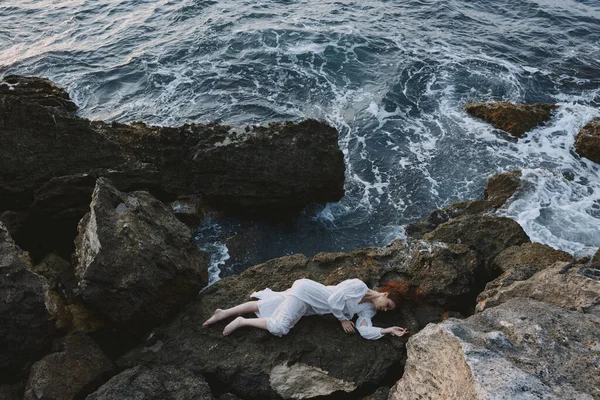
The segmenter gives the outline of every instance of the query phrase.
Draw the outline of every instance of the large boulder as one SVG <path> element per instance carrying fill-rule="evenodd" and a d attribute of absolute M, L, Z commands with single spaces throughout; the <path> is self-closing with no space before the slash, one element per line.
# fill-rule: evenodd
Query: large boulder
<path fill-rule="evenodd" d="M 389 400 L 416 399 L 548 399 L 552 398 L 569 399 L 589 399 L 600 398 L 597 388 L 598 378 L 597 365 L 600 354 L 600 316 L 571 311 L 531 299 L 517 298 L 464 320 L 449 319 L 439 324 L 431 324 L 410 339 L 407 344 L 408 358 L 403 377 L 391 390 Z"/>
<path fill-rule="evenodd" d="M 201 400 L 213 400 L 214 398 L 207 383 L 201 375 L 197 375 L 186 369 L 167 365 L 151 367 L 139 366 L 125 370 L 112 378 L 93 393 L 86 397 L 86 400 L 140 399 L 149 400 L 184 400 L 188 399 Z"/>
<path fill-rule="evenodd" d="M 538 272 L 557 262 L 570 262 L 574 261 L 573 257 L 567 253 L 553 248 L 547 245 L 539 243 L 526 243 L 519 246 L 513 246 L 508 248 L 499 254 L 493 261 L 494 268 L 503 273 L 495 279 L 487 283 L 484 291 L 480 293 L 477 299 L 478 305 L 476 310 L 483 310 L 485 307 L 498 304 L 492 299 L 488 305 L 488 299 L 494 298 L 498 293 L 498 291 L 507 287 L 518 281 L 523 281 L 528 279 Z"/>
<path fill-rule="evenodd" d="M 589 122 L 581 129 L 576 138 L 575 149 L 578 154 L 591 160 L 597 163 L 600 163 L 600 117 L 596 117 Z"/>
<path fill-rule="evenodd" d="M 24 400 L 69 400 L 81 397 L 92 390 L 94 385 L 98 385 L 103 381 L 109 378 L 114 367 L 112 363 L 93 340 L 85 334 L 73 334 L 62 339 L 59 350 L 46 356 L 32 366 L 25 393 Z"/>
<path fill-rule="evenodd" d="M 600 269 L 594 266 L 573 264 L 564 262 L 558 262 L 536 273 L 529 279 L 511 282 L 505 281 L 503 285 L 495 287 L 493 291 L 486 289 L 478 298 L 477 310 L 482 311 L 488 308 L 496 306 L 516 297 L 525 297 L 553 304 L 571 310 L 578 310 L 588 313 L 600 314 Z"/>
<path fill-rule="evenodd" d="M 99 178 L 93 194 L 89 212 L 79 223 L 79 234 L 76 240 L 76 274 L 79 280 L 78 293 L 82 300 L 106 319 L 111 326 L 133 333 L 141 333 L 150 326 L 171 316 L 182 306 L 196 297 L 199 290 L 207 284 L 207 256 L 196 247 L 190 230 L 174 216 L 169 208 L 146 192 L 137 191 L 126 194 L 119 191 L 106 179 Z"/>
<path fill-rule="evenodd" d="M 33 272 L 31 262 L 26 254 L 21 253 L 13 241 L 4 225 L 0 222 L 0 348 L 0 383 L 4 383 L 24 374 L 32 362 L 36 360 L 50 348 L 52 337 L 55 331 L 54 322 L 46 306 L 46 298 L 47 286 L 43 277 Z"/>
<path fill-rule="evenodd" d="M 424 240 L 443 242 L 449 244 L 453 243 L 466 245 L 477 253 L 479 260 L 484 264 L 484 278 L 495 277 L 497 273 L 492 262 L 496 256 L 508 247 L 530 242 L 529 238 L 520 225 L 515 221 L 505 217 L 495 217 L 483 215 L 465 215 L 451 220 L 440 225 L 433 231 L 424 236 Z"/>
<path fill-rule="evenodd" d="M 441 224 L 455 218 L 465 215 L 477 215 L 488 214 L 504 205 L 507 200 L 514 194 L 520 186 L 520 179 L 522 174 L 520 170 L 514 170 L 489 177 L 487 186 L 484 192 L 484 199 L 467 202 L 460 202 L 454 203 L 445 208 L 432 211 L 425 220 L 409 224 L 406 228 L 406 234 L 411 237 L 417 239 L 421 238 L 426 234 L 432 231 Z"/>
<path fill-rule="evenodd" d="M 465 111 L 472 116 L 483 120 L 489 123 L 496 128 L 502 130 L 520 138 L 527 132 L 551 119 L 553 110 L 558 106 L 551 104 L 545 104 L 541 103 L 529 104 L 518 104 L 506 102 L 498 102 L 496 103 L 479 103 L 469 104 L 465 107 Z"/>

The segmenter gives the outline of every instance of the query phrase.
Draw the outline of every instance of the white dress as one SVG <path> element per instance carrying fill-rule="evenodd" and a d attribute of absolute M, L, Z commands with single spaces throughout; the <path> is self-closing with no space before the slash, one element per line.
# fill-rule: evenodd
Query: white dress
<path fill-rule="evenodd" d="M 279 336 L 286 335 L 302 316 L 332 314 L 340 320 L 351 320 L 356 313 L 358 317 L 355 326 L 363 338 L 374 340 L 384 337 L 381 333 L 381 328 L 373 327 L 370 319 L 377 313 L 371 302 L 359 303 L 366 293 L 368 289 L 365 283 L 358 279 L 346 280 L 335 286 L 327 286 L 309 279 L 296 280 L 290 289 L 282 292 L 275 292 L 268 288 L 258 292 L 252 293 L 251 297 L 259 299 L 257 316 L 266 319 L 268 331 L 274 335 Z"/>

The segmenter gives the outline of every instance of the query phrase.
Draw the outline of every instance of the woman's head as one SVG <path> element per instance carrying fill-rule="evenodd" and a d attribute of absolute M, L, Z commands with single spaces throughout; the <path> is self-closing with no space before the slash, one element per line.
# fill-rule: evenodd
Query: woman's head
<path fill-rule="evenodd" d="M 391 301 L 394 305 L 393 309 L 402 302 L 414 302 L 418 303 L 420 298 L 422 297 L 418 288 L 411 286 L 407 282 L 401 281 L 396 282 L 392 281 L 387 283 L 377 290 L 379 292 L 385 295 L 385 299 Z"/>
<path fill-rule="evenodd" d="M 396 304 L 393 300 L 389 298 L 389 293 L 387 292 L 380 292 L 381 295 L 375 298 L 372 302 L 375 309 L 379 311 L 386 311 L 393 310 L 396 308 Z"/>

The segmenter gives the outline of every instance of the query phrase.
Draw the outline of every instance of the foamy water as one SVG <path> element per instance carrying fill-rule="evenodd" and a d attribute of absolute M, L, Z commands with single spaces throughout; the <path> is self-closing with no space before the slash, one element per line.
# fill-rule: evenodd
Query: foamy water
<path fill-rule="evenodd" d="M 332 123 L 340 132 L 339 142 L 346 158 L 346 195 L 340 203 L 308 206 L 299 218 L 276 222 L 235 219 L 207 220 L 198 230 L 198 244 L 213 256 L 212 281 L 273 257 L 296 253 L 311 255 L 321 251 L 346 251 L 369 245 L 383 245 L 402 235 L 404 226 L 451 202 L 481 198 L 488 176 L 512 169 L 523 169 L 527 190 L 498 212 L 518 221 L 532 239 L 578 255 L 589 254 L 600 246 L 599 166 L 573 153 L 574 136 L 588 120 L 600 114 L 600 7 L 596 0 L 414 1 L 191 1 L 55 1 L 5 1 L 0 4 L 0 74 L 16 73 L 47 76 L 67 88 L 80 107 L 82 117 L 128 122 L 141 119 L 153 124 L 174 125 L 190 122 L 217 121 L 236 125 L 315 118 Z M 471 118 L 462 111 L 468 101 L 558 102 L 559 106 L 551 122 L 512 142 L 486 124 Z"/>

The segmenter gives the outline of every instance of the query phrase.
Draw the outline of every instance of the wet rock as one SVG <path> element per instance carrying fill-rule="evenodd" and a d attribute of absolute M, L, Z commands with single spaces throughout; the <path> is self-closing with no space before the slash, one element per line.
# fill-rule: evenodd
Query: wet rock
<path fill-rule="evenodd" d="M 31 271 L 32 266 L 27 254 L 22 254 L 15 245 L 6 228 L 0 222 L 0 341 L 2 348 L 0 355 L 0 383 L 7 382 L 24 374 L 30 365 L 49 349 L 54 331 L 54 323 L 46 306 L 46 284 L 43 278 Z"/>
<path fill-rule="evenodd" d="M 449 319 L 439 324 L 431 324 L 410 339 L 407 344 L 408 358 L 403 377 L 390 391 L 390 400 L 423 398 L 432 399 L 496 399 L 521 398 L 541 399 L 550 398 L 573 399 L 587 399 L 598 398 L 597 385 L 597 360 L 600 355 L 598 347 L 600 327 L 600 316 L 570 311 L 531 299 L 517 298 L 464 320 Z"/>
<path fill-rule="evenodd" d="M 477 310 L 483 310 L 486 306 L 488 299 L 493 298 L 497 295 L 499 291 L 513 284 L 514 282 L 527 280 L 535 274 L 540 271 L 559 261 L 568 262 L 574 261 L 572 256 L 565 252 L 554 249 L 548 245 L 537 243 L 526 243 L 522 245 L 510 247 L 503 251 L 495 258 L 493 263 L 495 268 L 503 273 L 492 281 L 487 283 L 485 289 L 477 298 L 478 305 Z M 489 304 L 489 306 L 497 304 L 493 299 Z"/>
<path fill-rule="evenodd" d="M 520 185 L 520 179 L 522 174 L 520 170 L 514 170 L 489 177 L 487 186 L 484 192 L 484 199 L 467 202 L 460 202 L 454 203 L 445 208 L 432 211 L 425 220 L 410 224 L 406 227 L 406 234 L 415 239 L 421 238 L 426 234 L 432 231 L 441 224 L 455 218 L 465 215 L 470 215 L 487 214 L 499 208 L 516 192 Z"/>
<path fill-rule="evenodd" d="M 197 228 L 202 222 L 205 216 L 210 213 L 203 201 L 201 196 L 182 196 L 170 204 L 174 214 L 178 219 L 193 229 Z"/>
<path fill-rule="evenodd" d="M 214 400 L 208 385 L 202 376 L 195 374 L 184 368 L 176 367 L 169 365 L 151 367 L 138 366 L 124 371 L 112 378 L 93 393 L 86 397 L 86 400 L 138 399 L 153 400 L 171 399 L 176 400 L 194 399 L 201 400 Z"/>
<path fill-rule="evenodd" d="M 496 128 L 507 132 L 519 138 L 532 129 L 550 120 L 552 116 L 552 112 L 557 106 L 553 104 L 545 104 L 541 103 L 529 104 L 519 104 L 504 102 L 490 103 L 469 104 L 465 107 L 465 111 L 472 116 L 483 120 L 489 123 Z"/>
<path fill-rule="evenodd" d="M 323 123 L 312 120 L 295 123 L 275 123 L 265 127 L 248 127 L 244 130 L 235 130 L 228 126 L 188 124 L 175 128 L 149 126 L 139 122 L 130 124 L 107 123 L 79 118 L 73 114 L 77 108 L 64 90 L 45 79 L 7 76 L 0 85 L 0 133 L 3 145 L 0 150 L 0 211 L 27 209 L 34 201 L 45 202 L 51 207 L 60 206 L 63 195 L 66 207 L 59 210 L 70 215 L 88 202 L 83 200 L 95 186 L 92 179 L 101 176 L 110 178 L 120 190 L 135 190 L 143 188 L 162 198 L 161 194 L 172 199 L 180 195 L 202 193 L 216 203 L 237 207 L 299 208 L 311 202 L 337 201 L 343 196 L 344 166 L 343 155 L 337 144 L 338 134 L 335 129 Z M 45 187 L 54 178 L 62 180 Z M 45 194 L 35 193 L 40 188 Z"/>
<path fill-rule="evenodd" d="M 79 223 L 79 235 L 76 240 L 77 276 L 79 280 L 79 295 L 86 304 L 105 318 L 111 326 L 133 333 L 141 333 L 150 326 L 171 316 L 182 306 L 195 297 L 200 289 L 207 284 L 207 264 L 205 254 L 198 250 L 187 227 L 176 219 L 169 208 L 146 192 L 133 192 L 126 194 L 119 191 L 106 179 L 99 178 L 92 196 L 91 211 Z"/>
<path fill-rule="evenodd" d="M 479 215 L 464 215 L 439 225 L 435 230 L 425 235 L 424 239 L 430 241 L 438 241 L 450 244 L 454 243 L 466 245 L 477 253 L 479 260 L 484 264 L 485 279 L 497 275 L 492 262 L 496 256 L 508 247 L 530 242 L 529 238 L 518 223 L 508 218 Z"/>
<path fill-rule="evenodd" d="M 594 264 L 600 264 L 600 248 L 594 255 L 591 261 Z"/>
<path fill-rule="evenodd" d="M 600 163 L 600 117 L 596 117 L 584 126 L 577 135 L 575 145 L 575 149 L 578 154 L 591 160 L 597 163 Z"/>
<path fill-rule="evenodd" d="M 95 385 L 108 378 L 114 367 L 112 363 L 90 337 L 84 334 L 75 334 L 65 337 L 62 341 L 59 351 L 49 354 L 32 366 L 25 393 L 24 400 L 50 400 L 54 399 L 65 400 L 79 398 L 92 390 Z"/>
<path fill-rule="evenodd" d="M 558 262 L 536 273 L 528 279 L 511 282 L 507 281 L 491 290 L 487 290 L 479 296 L 477 310 L 482 311 L 488 308 L 496 306 L 516 297 L 525 297 L 548 303 L 571 310 L 578 310 L 589 313 L 600 315 L 600 269 L 587 265 L 579 265 L 563 262 Z"/>

